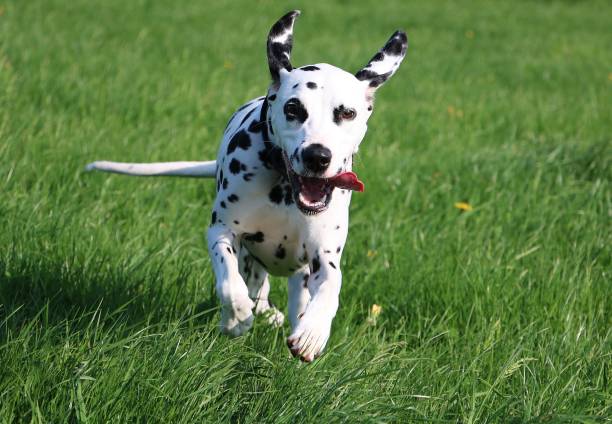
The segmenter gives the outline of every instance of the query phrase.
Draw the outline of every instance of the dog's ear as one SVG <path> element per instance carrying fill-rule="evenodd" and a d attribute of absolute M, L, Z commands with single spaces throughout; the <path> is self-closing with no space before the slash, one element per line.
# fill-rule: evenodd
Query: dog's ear
<path fill-rule="evenodd" d="M 295 10 L 286 14 L 275 23 L 270 30 L 267 42 L 267 53 L 270 72 L 274 83 L 278 84 L 280 80 L 280 72 L 282 68 L 289 72 L 293 69 L 290 62 L 290 58 L 293 42 L 293 27 L 295 19 L 300 15 L 300 10 Z"/>
<path fill-rule="evenodd" d="M 407 37 L 405 32 L 397 30 L 390 38 L 381 50 L 373 56 L 366 66 L 356 73 L 355 77 L 359 80 L 367 82 L 372 91 L 376 90 L 380 86 L 385 82 L 396 72 L 406 53 L 407 47 Z"/>

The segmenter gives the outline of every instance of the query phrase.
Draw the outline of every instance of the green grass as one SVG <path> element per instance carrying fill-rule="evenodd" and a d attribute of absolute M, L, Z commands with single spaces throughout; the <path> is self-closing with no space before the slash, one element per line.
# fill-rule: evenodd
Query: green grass
<path fill-rule="evenodd" d="M 451 422 L 455 423 L 604 422 L 612 415 L 611 223 L 612 139 L 612 5 L 608 2 L 377 2 L 301 2 L 302 15 L 296 26 L 293 63 L 329 62 L 353 71 L 365 63 L 396 28 L 406 28 L 410 42 L 408 55 L 397 75 L 382 89 L 355 167 L 368 191 L 353 196 L 349 241 L 343 259 L 344 281 L 340 306 L 326 354 L 311 366 L 292 359 L 284 343 L 289 328 L 274 330 L 259 321 L 248 335 L 233 340 L 217 334 L 218 311 L 204 238 L 214 192 L 212 181 L 145 179 L 82 173 L 83 164 L 96 159 L 141 161 L 213 159 L 226 120 L 241 102 L 264 93 L 268 83 L 264 36 L 275 19 L 292 7 L 272 0 L 207 2 L 5 0 L 0 3 L 0 422 Z M 273 279 L 273 299 L 285 305 L 285 281 Z M 383 307 L 376 322 L 367 319 L 373 303 Z M 475 210 L 462 213 L 452 205 L 467 200 Z"/>

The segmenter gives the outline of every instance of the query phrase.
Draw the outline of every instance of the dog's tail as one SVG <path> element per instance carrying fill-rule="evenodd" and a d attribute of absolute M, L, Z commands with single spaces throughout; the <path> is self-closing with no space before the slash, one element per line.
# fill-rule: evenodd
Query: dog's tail
<path fill-rule="evenodd" d="M 86 171 L 90 171 L 95 170 L 135 176 L 173 176 L 203 178 L 213 178 L 216 174 L 216 161 L 209 161 L 197 162 L 193 161 L 173 162 L 145 163 L 131 163 L 104 161 L 98 161 L 88 164 L 85 168 Z"/>

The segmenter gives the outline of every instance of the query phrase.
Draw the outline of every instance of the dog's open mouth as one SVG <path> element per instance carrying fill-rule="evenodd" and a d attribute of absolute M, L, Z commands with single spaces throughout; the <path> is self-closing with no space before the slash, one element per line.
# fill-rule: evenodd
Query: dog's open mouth
<path fill-rule="evenodd" d="M 288 176 L 292 186 L 293 196 L 295 202 L 299 209 L 305 214 L 312 215 L 322 212 L 327 209 L 332 198 L 334 188 L 338 188 L 356 191 L 363 192 L 364 188 L 364 184 L 358 179 L 356 174 L 352 172 L 343 172 L 331 178 L 322 178 L 301 176 L 294 172 L 285 154 L 283 155 Z"/>

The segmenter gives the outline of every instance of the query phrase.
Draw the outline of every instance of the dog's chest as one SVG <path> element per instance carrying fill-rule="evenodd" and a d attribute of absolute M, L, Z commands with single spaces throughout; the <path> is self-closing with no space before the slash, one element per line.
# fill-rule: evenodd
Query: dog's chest
<path fill-rule="evenodd" d="M 271 274 L 281 276 L 290 275 L 307 263 L 307 258 L 304 240 L 303 227 L 295 219 L 295 213 L 290 213 L 288 208 L 268 207 L 264 206 L 252 215 L 253 219 L 248 225 L 242 238 L 242 244 Z"/>

